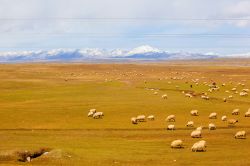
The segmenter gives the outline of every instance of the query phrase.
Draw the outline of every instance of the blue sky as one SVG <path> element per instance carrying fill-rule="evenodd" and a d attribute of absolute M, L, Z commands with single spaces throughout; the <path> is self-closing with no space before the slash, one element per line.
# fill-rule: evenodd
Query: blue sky
<path fill-rule="evenodd" d="M 150 45 L 154 47 L 168 51 L 210 52 L 214 52 L 222 54 L 229 54 L 250 52 L 250 38 L 245 37 L 250 34 L 250 0 L 70 0 L 0 0 L 0 51 L 48 49 L 59 48 L 98 48 L 113 49 L 118 48 L 129 49 L 143 45 Z M 244 37 L 231 38 L 233 37 L 201 37 L 185 36 L 185 34 L 241 34 Z M 183 36 L 162 36 L 162 34 L 184 34 Z M 213 20 L 222 18 L 239 19 L 246 19 L 244 20 Z M 78 18 L 103 18 L 95 20 L 77 19 Z M 191 20 L 189 19 L 211 19 L 209 20 Z M 156 34 L 159 36 L 147 36 Z"/>

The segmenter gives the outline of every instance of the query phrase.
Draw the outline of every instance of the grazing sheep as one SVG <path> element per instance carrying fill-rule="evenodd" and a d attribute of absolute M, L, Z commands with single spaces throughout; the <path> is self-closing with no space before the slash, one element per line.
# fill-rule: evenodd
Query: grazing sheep
<path fill-rule="evenodd" d="M 186 126 L 189 127 L 193 127 L 194 126 L 194 122 L 193 121 L 189 121 Z"/>
<path fill-rule="evenodd" d="M 90 109 L 89 112 L 93 112 L 96 113 L 96 109 Z"/>
<path fill-rule="evenodd" d="M 154 95 L 157 95 L 158 93 L 159 92 L 154 92 Z"/>
<path fill-rule="evenodd" d="M 174 140 L 173 142 L 172 140 L 171 147 L 172 148 L 183 148 L 183 144 L 182 140 Z"/>
<path fill-rule="evenodd" d="M 229 125 L 235 125 L 238 121 L 239 120 L 233 119 L 229 119 L 228 122 Z"/>
<path fill-rule="evenodd" d="M 206 141 L 202 140 L 202 141 L 197 142 L 193 145 L 191 149 L 193 153 L 194 152 L 202 152 L 206 151 Z"/>
<path fill-rule="evenodd" d="M 240 85 L 244 87 L 246 85 L 242 83 L 238 83 L 238 85 Z"/>
<path fill-rule="evenodd" d="M 223 98 L 223 102 L 227 102 L 227 98 Z"/>
<path fill-rule="evenodd" d="M 136 118 L 138 122 L 145 122 L 146 120 L 146 116 L 144 115 L 138 115 Z"/>
<path fill-rule="evenodd" d="M 94 112 L 93 114 L 93 112 L 89 112 L 88 115 L 88 117 L 93 117 Z"/>
<path fill-rule="evenodd" d="M 167 99 L 168 98 L 167 94 L 163 94 L 165 95 L 162 95 L 162 99 Z"/>
<path fill-rule="evenodd" d="M 175 122 L 175 115 L 169 115 L 166 119 L 166 121 L 171 122 Z"/>
<path fill-rule="evenodd" d="M 203 127 L 201 126 L 200 126 L 196 128 L 196 130 L 201 131 L 202 131 Z"/>
<path fill-rule="evenodd" d="M 96 113 L 96 109 L 90 109 L 88 115 L 88 117 L 93 117 L 94 113 Z"/>
<path fill-rule="evenodd" d="M 236 88 L 232 88 L 231 91 L 236 91 L 237 89 Z"/>
<path fill-rule="evenodd" d="M 232 99 L 234 97 L 231 95 L 227 97 L 230 99 Z"/>
<path fill-rule="evenodd" d="M 242 89 L 243 92 L 249 92 L 249 89 Z"/>
<path fill-rule="evenodd" d="M 172 125 L 168 125 L 167 130 L 175 130 L 175 125 L 171 124 Z"/>
<path fill-rule="evenodd" d="M 246 92 L 240 92 L 240 96 L 244 96 L 242 97 L 247 96 L 248 96 L 248 93 Z"/>
<path fill-rule="evenodd" d="M 209 130 L 216 130 L 216 128 L 215 124 L 211 123 L 208 125 Z"/>
<path fill-rule="evenodd" d="M 202 95 L 201 98 L 205 100 L 209 100 L 210 99 L 209 96 Z"/>
<path fill-rule="evenodd" d="M 250 117 L 250 109 L 245 113 L 245 117 Z"/>
<path fill-rule="evenodd" d="M 221 120 L 223 121 L 227 121 L 227 116 L 223 115 L 225 116 L 222 116 Z"/>
<path fill-rule="evenodd" d="M 193 116 L 198 116 L 198 110 L 191 110 L 190 114 Z"/>
<path fill-rule="evenodd" d="M 235 109 L 232 111 L 232 115 L 239 115 L 239 109 Z"/>
<path fill-rule="evenodd" d="M 201 131 L 199 130 L 194 130 L 193 132 L 192 130 L 191 137 L 194 138 L 201 138 Z"/>
<path fill-rule="evenodd" d="M 147 118 L 147 119 L 152 121 L 156 119 L 155 118 L 154 115 L 149 115 Z"/>
<path fill-rule="evenodd" d="M 138 124 L 137 119 L 136 117 L 132 117 L 131 120 L 132 124 Z"/>
<path fill-rule="evenodd" d="M 194 96 L 188 93 L 186 93 L 185 96 L 186 97 L 192 98 Z"/>
<path fill-rule="evenodd" d="M 214 112 L 209 115 L 209 119 L 217 119 L 217 113 Z"/>
<path fill-rule="evenodd" d="M 103 112 L 97 112 L 93 114 L 93 118 L 95 119 L 99 119 L 103 117 L 104 116 Z"/>
<path fill-rule="evenodd" d="M 235 139 L 246 139 L 246 132 L 244 131 L 238 131 L 235 135 Z"/>

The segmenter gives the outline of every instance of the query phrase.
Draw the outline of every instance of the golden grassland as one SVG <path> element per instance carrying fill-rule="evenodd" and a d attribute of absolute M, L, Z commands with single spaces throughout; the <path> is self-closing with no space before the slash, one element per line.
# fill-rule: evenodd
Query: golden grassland
<path fill-rule="evenodd" d="M 223 98 L 232 94 L 224 92 L 236 86 L 239 91 L 244 88 L 250 88 L 250 68 L 247 64 L 248 60 L 220 60 L 216 61 L 182 61 L 158 63 L 132 64 L 80 64 L 76 63 L 66 64 L 61 63 L 5 64 L 0 64 L 0 164 L 7 165 L 134 165 L 250 165 L 249 157 L 250 139 L 234 139 L 234 134 L 241 129 L 250 134 L 250 118 L 245 118 L 244 114 L 250 107 L 250 96 L 242 97 L 237 94 L 233 94 L 233 98 L 224 103 Z M 186 122 L 193 119 L 196 128 L 201 125 L 205 127 L 211 122 L 216 124 L 217 130 L 209 131 L 206 127 L 203 132 L 203 139 L 207 141 L 207 152 L 190 152 L 191 145 L 201 139 L 194 139 L 190 137 L 192 129 L 186 128 Z M 52 148 L 51 152 L 34 159 L 29 163 L 16 161 L 15 151 L 30 150 L 35 150 L 43 147 Z M 139 114 L 154 115 L 157 119 L 135 125 L 131 125 L 130 118 Z M 164 120 L 170 114 L 176 114 L 176 131 L 166 131 L 168 123 Z M 207 92 L 208 88 L 202 82 L 216 82 L 219 86 L 226 82 L 226 87 L 221 87 L 219 91 L 211 93 Z M 210 100 L 202 100 L 199 95 L 187 99 L 181 91 L 191 91 L 197 94 L 205 92 L 210 96 Z M 88 110 L 92 108 L 104 112 L 105 116 L 101 119 L 93 119 L 87 117 Z M 222 115 L 226 115 L 230 118 L 236 118 L 240 122 L 234 127 L 228 127 L 227 123 L 220 120 Z M 176 139 L 183 139 L 185 149 L 170 149 L 170 142 Z M 212 112 L 218 112 L 218 119 L 213 120 L 208 119 L 208 115 Z M 198 109 L 200 116 L 194 117 L 190 116 L 191 109 Z M 232 110 L 239 107 L 241 115 L 237 116 L 231 115 Z M 199 78 L 199 85 L 195 85 L 191 80 Z M 152 88 L 158 88 L 158 95 L 153 94 Z M 169 95 L 166 101 L 160 97 L 164 94 Z M 237 83 L 245 83 L 244 87 Z M 179 80 L 173 77 L 184 78 Z M 189 88 L 191 83 L 194 88 Z"/>

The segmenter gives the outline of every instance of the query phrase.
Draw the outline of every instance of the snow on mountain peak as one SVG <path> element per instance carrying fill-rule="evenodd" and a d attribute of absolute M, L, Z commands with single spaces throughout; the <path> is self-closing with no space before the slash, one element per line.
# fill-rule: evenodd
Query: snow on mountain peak
<path fill-rule="evenodd" d="M 106 54 L 105 50 L 100 49 L 96 48 L 91 49 L 93 48 L 85 48 L 87 49 L 83 49 L 79 50 L 79 52 L 80 54 L 92 57 L 104 57 Z"/>
<path fill-rule="evenodd" d="M 148 45 L 144 45 L 133 49 L 130 51 L 129 51 L 127 55 L 144 54 L 147 53 L 161 53 L 162 51 L 156 48 L 154 48 Z"/>
<path fill-rule="evenodd" d="M 212 52 L 205 54 L 200 53 L 180 52 L 168 52 L 157 49 L 148 45 L 144 45 L 131 50 L 117 49 L 110 50 L 95 48 L 83 48 L 77 49 L 63 48 L 47 50 L 31 51 L 0 51 L 0 62 L 30 61 L 49 60 L 47 61 L 54 60 L 62 61 L 69 60 L 73 60 L 98 59 L 107 58 L 124 59 L 128 58 L 137 59 L 151 59 L 149 60 L 158 59 L 205 59 L 218 57 L 220 56 Z M 245 57 L 250 54 L 244 54 Z"/>

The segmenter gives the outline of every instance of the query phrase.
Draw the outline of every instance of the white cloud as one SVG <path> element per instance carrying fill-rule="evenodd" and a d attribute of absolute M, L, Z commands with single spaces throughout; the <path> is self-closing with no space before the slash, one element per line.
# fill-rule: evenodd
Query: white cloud
<path fill-rule="evenodd" d="M 236 2 L 235 3 L 225 7 L 224 9 L 224 13 L 225 17 L 230 18 L 250 19 L 250 1 L 242 0 Z M 237 21 L 229 22 L 232 24 L 239 27 L 250 27 L 250 21 L 248 20 L 241 20 Z"/>
<path fill-rule="evenodd" d="M 238 17 L 249 17 L 250 15 L 250 1 L 243 0 L 245 1 L 238 1 L 237 3 L 230 5 L 227 9 L 226 7 L 226 12 L 229 16 Z"/>
<path fill-rule="evenodd" d="M 163 39 L 154 38 L 154 41 L 150 39 L 130 40 L 123 38 L 119 39 L 111 38 L 104 39 L 90 38 L 87 39 L 80 35 L 67 35 L 70 37 L 51 35 L 43 35 L 57 33 L 61 34 L 68 33 L 79 33 L 124 34 L 163 33 L 222 33 L 227 32 L 226 28 L 230 29 L 229 33 L 237 33 L 244 29 L 248 34 L 250 25 L 249 21 L 158 21 L 154 19 L 145 21 L 139 20 L 113 20 L 91 21 L 67 20 L 48 20 L 42 18 L 191 18 L 200 18 L 250 18 L 250 2 L 246 0 L 70 0 L 34 0 L 0 0 L 0 18 L 41 18 L 41 20 L 0 20 L 0 43 L 1 47 L 22 47 L 26 48 L 33 47 L 52 47 L 59 48 L 67 46 L 77 48 L 82 45 L 89 47 L 99 47 L 106 48 L 107 46 L 114 47 L 133 47 L 139 44 L 148 43 L 162 47 L 167 47 L 168 44 L 177 47 L 184 42 L 183 40 L 179 40 Z M 205 41 L 204 45 L 212 45 L 215 41 Z M 94 51 L 93 56 L 101 54 L 99 51 Z M 114 54 L 121 54 L 118 49 Z M 188 44 L 193 42 L 185 41 Z M 199 47 L 193 44 L 192 47 Z"/>

